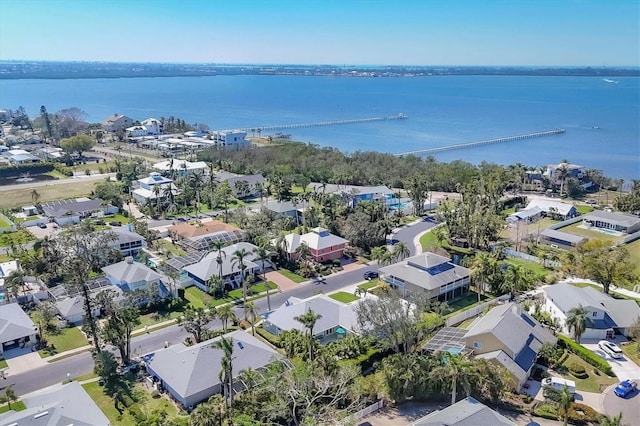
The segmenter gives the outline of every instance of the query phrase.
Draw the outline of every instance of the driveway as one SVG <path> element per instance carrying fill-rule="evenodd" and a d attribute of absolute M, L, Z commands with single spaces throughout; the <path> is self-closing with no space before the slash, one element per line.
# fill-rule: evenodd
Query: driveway
<path fill-rule="evenodd" d="M 5 374 L 8 376 L 11 375 L 15 375 L 47 365 L 48 363 L 40 357 L 40 354 L 36 352 L 31 352 L 31 348 L 24 348 L 24 349 L 19 356 L 11 356 L 13 355 L 5 352 L 8 369 Z M 6 352 L 19 351 L 19 349 L 15 349 Z"/>
<path fill-rule="evenodd" d="M 615 359 L 608 356 L 598 347 L 598 342 L 594 340 L 589 340 L 586 342 L 582 342 L 582 345 L 607 361 L 611 367 L 614 373 L 620 380 L 633 379 L 640 379 L 640 367 L 628 358 L 625 355 L 623 358 Z M 618 345 L 623 342 L 619 339 L 614 342 Z"/>
<path fill-rule="evenodd" d="M 622 423 L 632 425 L 637 423 L 640 416 L 640 392 L 637 390 L 626 398 L 620 398 L 614 394 L 615 385 L 613 385 L 604 392 L 603 399 L 603 407 L 606 414 L 610 416 L 615 416 L 622 412 Z"/>

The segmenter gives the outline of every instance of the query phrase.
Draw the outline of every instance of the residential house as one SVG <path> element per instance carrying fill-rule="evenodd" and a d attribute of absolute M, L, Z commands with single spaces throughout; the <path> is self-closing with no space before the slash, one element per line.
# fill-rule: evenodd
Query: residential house
<path fill-rule="evenodd" d="M 293 203 L 292 201 L 288 201 L 266 200 L 266 201 L 261 208 L 265 208 L 271 212 L 278 216 L 283 216 L 290 217 L 298 223 L 303 223 L 303 210 L 301 207 L 301 203 Z"/>
<path fill-rule="evenodd" d="M 555 345 L 557 341 L 556 337 L 528 314 L 518 304 L 511 302 L 493 308 L 489 312 L 474 323 L 465 336 L 466 348 L 471 351 L 476 358 L 483 358 L 504 367 L 513 375 L 512 388 L 519 390 L 531 373 L 542 344 L 549 343 Z"/>
<path fill-rule="evenodd" d="M 66 153 L 61 148 L 49 146 L 44 147 L 39 149 L 35 151 L 35 155 L 44 160 L 62 161 L 66 158 Z"/>
<path fill-rule="evenodd" d="M 127 138 L 134 138 L 146 136 L 149 134 L 147 128 L 144 126 L 140 125 L 136 125 L 134 126 L 128 127 L 125 129 L 125 133 Z"/>
<path fill-rule="evenodd" d="M 191 162 L 184 160 L 173 159 L 171 160 L 167 160 L 153 164 L 152 168 L 157 171 L 162 172 L 168 173 L 173 172 L 179 176 L 183 176 L 198 171 L 206 172 L 209 168 L 207 164 L 203 161 L 195 162 Z"/>
<path fill-rule="evenodd" d="M 182 343 L 142 356 L 147 371 L 161 389 L 166 390 L 171 397 L 187 409 L 191 409 L 198 403 L 222 391 L 220 376 L 221 368 L 221 361 L 224 355 L 223 350 L 213 347 L 213 343 L 219 340 L 223 337 L 232 341 L 233 349 L 233 390 L 235 394 L 244 389 L 244 384 L 237 379 L 241 372 L 249 368 L 259 370 L 274 362 L 287 362 L 273 349 L 241 329 L 219 337 L 190 346 L 186 346 Z"/>
<path fill-rule="evenodd" d="M 585 166 L 575 164 L 567 163 L 560 163 L 556 165 L 548 165 L 546 170 L 543 175 L 548 177 L 552 182 L 556 182 L 559 184 L 562 178 L 563 171 L 566 171 L 565 178 L 573 178 L 580 179 L 585 176 L 586 172 Z"/>
<path fill-rule="evenodd" d="M 330 233 L 327 229 L 316 227 L 311 232 L 300 235 L 292 233 L 285 236 L 286 246 L 286 250 L 290 258 L 294 259 L 297 255 L 297 250 L 300 245 L 306 244 L 309 248 L 314 262 L 326 262 L 335 259 L 340 259 L 343 255 L 348 240 Z M 273 245 L 277 243 L 277 238 L 272 241 Z"/>
<path fill-rule="evenodd" d="M 406 259 L 402 261 L 379 269 L 380 278 L 398 290 L 403 297 L 413 293 L 426 293 L 431 299 L 446 300 L 459 296 L 468 292 L 471 281 L 469 269 L 452 263 L 450 258 L 429 252 L 425 252 Z"/>
<path fill-rule="evenodd" d="M 138 180 L 138 188 L 132 191 L 132 195 L 135 201 L 142 205 L 144 205 L 150 201 L 156 202 L 157 198 L 165 199 L 171 194 L 168 194 L 169 188 L 175 196 L 179 192 L 171 179 L 163 176 L 157 172 L 153 172 L 148 175 L 150 176 Z"/>
<path fill-rule="evenodd" d="M 114 232 L 117 237 L 117 239 L 111 243 L 112 247 L 117 250 L 125 257 L 130 256 L 135 258 L 139 255 L 143 248 L 147 246 L 145 238 L 135 232 L 119 228 L 112 228 L 110 231 Z"/>
<path fill-rule="evenodd" d="M 108 426 L 112 424 L 78 381 L 72 381 L 65 384 L 56 384 L 21 397 L 21 400 L 26 408 L 20 411 L 11 410 L 0 414 L 0 424 L 9 425 L 53 426 L 62 425 L 95 425 Z"/>
<path fill-rule="evenodd" d="M 214 241 L 221 241 L 227 244 L 235 244 L 241 242 L 244 237 L 243 231 L 235 226 L 216 220 L 194 223 L 181 223 L 168 228 L 169 235 L 176 240 L 178 245 L 190 253 L 208 251 Z"/>
<path fill-rule="evenodd" d="M 18 271 L 20 269 L 17 260 L 12 260 L 7 262 L 0 262 L 0 305 L 4 304 L 9 303 L 10 296 L 4 282 L 5 278 L 12 274 L 14 271 Z"/>
<path fill-rule="evenodd" d="M 559 248 L 567 249 L 567 250 L 575 248 L 579 244 L 588 240 L 588 238 L 581 236 L 561 231 L 556 230 L 549 228 L 547 228 L 539 233 L 539 242 L 545 244 Z M 531 234 L 535 236 L 535 233 Z"/>
<path fill-rule="evenodd" d="M 141 125 L 145 127 L 148 135 L 159 135 L 164 133 L 164 124 L 160 121 L 154 118 L 149 118 L 142 121 Z"/>
<path fill-rule="evenodd" d="M 258 193 L 257 188 L 261 185 L 265 185 L 265 179 L 261 174 L 247 175 L 242 175 L 230 173 L 223 171 L 216 173 L 215 180 L 219 183 L 227 182 L 234 193 L 234 196 L 238 198 L 244 198 L 254 196 Z"/>
<path fill-rule="evenodd" d="M 215 144 L 219 146 L 235 146 L 248 144 L 250 143 L 246 138 L 247 132 L 240 130 L 224 130 L 220 131 L 214 131 L 211 133 L 212 139 Z"/>
<path fill-rule="evenodd" d="M 347 335 L 358 334 L 357 315 L 355 311 L 358 302 L 346 304 L 322 294 L 305 299 L 291 297 L 280 307 L 274 311 L 267 314 L 263 325 L 264 329 L 277 336 L 284 332 L 296 329 L 304 333 L 306 329 L 304 325 L 295 319 L 295 318 L 311 311 L 315 314 L 321 315 L 314 327 L 314 337 L 323 343 L 329 343 Z"/>
<path fill-rule="evenodd" d="M 11 303 L 0 306 L 0 355 L 2 355 L 5 351 L 27 345 L 31 345 L 36 342 L 37 328 L 27 314 L 23 310 L 18 303 Z"/>
<path fill-rule="evenodd" d="M 314 191 L 330 194 L 337 194 L 349 199 L 349 205 L 353 208 L 359 201 L 373 201 L 384 202 L 389 205 L 393 204 L 393 196 L 394 192 L 386 186 L 361 186 L 351 185 L 329 184 L 315 182 L 310 184 L 310 188 Z"/>
<path fill-rule="evenodd" d="M 233 253 L 238 250 L 246 250 L 247 254 L 243 261 L 245 268 L 244 275 L 245 279 L 248 275 L 254 275 L 260 272 L 262 268 L 254 251 L 257 247 L 252 244 L 244 242 L 240 242 L 223 248 L 222 263 L 222 277 L 224 285 L 233 288 L 237 288 L 241 287 L 243 281 L 242 276 L 242 272 L 237 261 Z M 217 261 L 218 254 L 217 251 L 211 251 L 205 255 L 197 262 L 183 268 L 180 277 L 181 284 L 184 288 L 194 285 L 206 292 L 210 291 L 209 278 L 220 275 L 220 267 Z"/>
<path fill-rule="evenodd" d="M 582 288 L 566 283 L 560 283 L 543 288 L 545 298 L 542 309 L 547 312 L 562 325 L 562 333 L 566 335 L 572 335 L 566 324 L 567 318 L 571 309 L 582 307 L 587 311 L 587 328 L 580 338 L 585 339 L 599 339 L 612 338 L 617 333 L 628 337 L 630 328 L 634 322 L 640 315 L 640 308 L 634 300 L 616 299 L 590 286 Z"/>
<path fill-rule="evenodd" d="M 640 217 L 634 215 L 618 212 L 611 212 L 595 210 L 583 216 L 583 224 L 589 227 L 597 228 L 605 232 L 608 230 L 629 234 L 640 231 Z"/>
<path fill-rule="evenodd" d="M 542 209 L 538 206 L 534 206 L 534 207 L 528 210 L 522 210 L 511 214 L 507 217 L 506 222 L 511 225 L 514 225 L 520 223 L 527 223 L 525 224 L 533 223 L 540 219 L 543 213 Z"/>
<path fill-rule="evenodd" d="M 409 424 L 409 426 L 516 426 L 516 424 L 507 418 L 473 398 L 474 397 L 468 397 L 460 401 L 441 410 L 436 410 L 425 416 Z"/>
<path fill-rule="evenodd" d="M 124 261 L 103 267 L 102 270 L 105 274 L 107 280 L 112 284 L 120 288 L 124 293 L 132 291 L 156 289 L 159 297 L 163 298 L 168 296 L 177 297 L 177 287 L 170 282 L 170 278 L 163 274 L 157 272 L 145 265 L 134 261 L 132 257 L 127 257 Z"/>
<path fill-rule="evenodd" d="M 13 164 L 22 164 L 39 162 L 41 159 L 33 155 L 27 151 L 20 149 L 13 149 L 3 152 L 3 156 L 7 157 L 9 162 Z"/>
<path fill-rule="evenodd" d="M 526 210 L 530 210 L 536 207 L 540 208 L 545 215 L 550 216 L 555 216 L 559 217 L 564 220 L 574 217 L 578 214 L 575 206 L 563 202 L 544 199 L 534 199 L 529 202 L 525 209 Z"/>
<path fill-rule="evenodd" d="M 108 132 L 115 132 L 121 129 L 126 129 L 134 124 L 134 120 L 124 115 L 116 113 L 103 121 L 102 124 L 103 128 Z"/>
<path fill-rule="evenodd" d="M 82 198 L 70 199 L 50 202 L 42 205 L 43 214 L 58 225 L 77 224 L 80 220 L 91 216 L 95 214 L 99 216 L 107 214 L 113 214 L 119 211 L 117 207 L 110 205 L 104 205 L 102 199 L 96 198 L 92 199 Z"/>
<path fill-rule="evenodd" d="M 58 285 L 54 287 L 49 287 L 48 291 L 54 304 L 63 318 L 70 323 L 78 325 L 82 324 L 85 311 L 85 300 L 80 290 L 76 289 L 73 290 L 66 286 L 62 285 Z M 116 300 L 122 296 L 122 290 L 118 287 L 113 285 L 105 278 L 98 278 L 89 281 L 85 284 L 89 290 L 89 296 L 91 300 L 100 292 L 108 290 L 114 292 Z M 92 305 L 91 315 L 95 318 L 99 317 L 101 313 L 99 307 Z"/>

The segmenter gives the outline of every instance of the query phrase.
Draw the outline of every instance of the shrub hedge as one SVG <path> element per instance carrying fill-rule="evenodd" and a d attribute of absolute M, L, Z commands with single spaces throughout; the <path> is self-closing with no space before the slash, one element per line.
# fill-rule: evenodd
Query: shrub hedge
<path fill-rule="evenodd" d="M 540 417 L 547 419 L 556 420 L 558 419 L 558 414 L 557 410 L 555 406 L 551 404 L 542 404 L 534 409 L 533 414 Z"/>
<path fill-rule="evenodd" d="M 256 327 L 256 329 L 255 329 L 257 333 L 271 344 L 277 347 L 281 348 L 281 345 L 280 338 L 263 329 L 262 327 Z"/>
<path fill-rule="evenodd" d="M 568 367 L 570 373 L 575 377 L 581 379 L 585 379 L 589 376 L 584 367 L 580 364 L 576 362 L 572 362 Z"/>
<path fill-rule="evenodd" d="M 576 355 L 591 365 L 597 368 L 601 371 L 613 378 L 614 374 L 608 363 L 589 350 L 578 344 L 568 337 L 562 335 L 558 335 L 558 341 L 560 345 Z"/>
<path fill-rule="evenodd" d="M 46 173 L 51 171 L 54 169 L 54 165 L 51 163 L 47 163 L 39 162 L 41 163 L 22 164 L 16 165 L 4 166 L 0 168 L 0 178 L 4 178 L 19 177 L 24 173 L 28 173 L 34 175 Z"/>

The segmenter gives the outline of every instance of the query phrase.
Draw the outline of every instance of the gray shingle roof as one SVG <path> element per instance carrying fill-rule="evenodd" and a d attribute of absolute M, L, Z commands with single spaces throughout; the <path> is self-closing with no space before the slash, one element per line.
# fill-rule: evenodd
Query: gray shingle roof
<path fill-rule="evenodd" d="M 379 269 L 380 273 L 385 276 L 392 276 L 429 290 L 437 289 L 443 285 L 457 281 L 466 278 L 470 277 L 470 270 L 464 267 L 451 263 L 449 258 L 428 252 L 413 256 L 395 264 L 383 267 Z"/>
<path fill-rule="evenodd" d="M 234 262 L 234 258 L 233 253 L 237 250 L 245 249 L 249 255 L 243 261 L 248 271 L 257 268 L 260 266 L 252 261 L 256 259 L 256 255 L 253 252 L 257 247 L 252 244 L 244 242 L 240 242 L 223 248 L 222 251 L 227 255 L 223 255 L 222 274 L 224 276 L 240 272 L 237 262 Z M 219 267 L 216 260 L 218 255 L 217 250 L 211 252 L 206 255 L 198 262 L 185 267 L 184 269 L 191 274 L 205 281 L 209 279 L 212 275 L 219 273 Z"/>
<path fill-rule="evenodd" d="M 515 423 L 471 397 L 468 397 L 444 409 L 436 411 L 410 424 L 410 426 L 517 426 Z"/>
<path fill-rule="evenodd" d="M 573 234 L 565 232 L 555 230 L 547 228 L 540 232 L 540 235 L 561 241 L 564 241 L 573 244 L 577 244 L 588 239 L 586 237 Z"/>
<path fill-rule="evenodd" d="M 575 209 L 573 205 L 558 201 L 549 200 L 543 199 L 532 199 L 526 207 L 526 211 L 535 207 L 539 207 L 543 211 L 548 214 L 551 208 L 555 209 L 560 215 L 565 216 L 570 213 L 572 209 Z"/>
<path fill-rule="evenodd" d="M 58 384 L 38 391 L 22 399 L 27 409 L 20 411 L 10 411 L 0 415 L 0 424 L 7 425 L 51 426 L 64 425 L 110 425 L 109 420 L 82 387 L 79 382 L 74 381 L 67 384 Z"/>
<path fill-rule="evenodd" d="M 27 314 L 22 309 L 19 304 L 15 303 L 0 305 L 0 344 L 22 338 L 26 336 L 30 336 L 34 334 L 36 328 L 34 324 Z"/>
<path fill-rule="evenodd" d="M 635 225 L 640 222 L 640 218 L 636 216 L 628 214 L 617 212 L 611 212 L 595 210 L 583 216 L 583 220 L 594 220 L 605 221 L 617 225 L 626 227 L 630 227 Z"/>
<path fill-rule="evenodd" d="M 46 216 L 53 217 L 60 217 L 64 216 L 69 212 L 76 214 L 93 211 L 101 208 L 103 202 L 100 198 L 90 199 L 83 199 L 76 199 L 57 201 L 51 202 L 43 205 L 42 208 Z"/>
<path fill-rule="evenodd" d="M 106 275 L 110 276 L 119 282 L 126 283 L 133 283 L 142 281 L 149 282 L 157 280 L 163 280 L 165 277 L 145 265 L 138 262 L 129 262 L 127 260 L 103 267 L 102 270 Z"/>
<path fill-rule="evenodd" d="M 221 369 L 222 350 L 213 348 L 212 343 L 221 339 L 222 336 L 188 347 L 181 343 L 142 357 L 150 368 L 165 382 L 181 396 L 185 398 L 215 387 L 220 384 L 219 373 Z M 240 330 L 224 335 L 233 341 L 233 373 L 236 378 L 241 371 L 249 368 L 256 369 L 264 366 L 282 357 L 277 352 L 244 331 Z"/>

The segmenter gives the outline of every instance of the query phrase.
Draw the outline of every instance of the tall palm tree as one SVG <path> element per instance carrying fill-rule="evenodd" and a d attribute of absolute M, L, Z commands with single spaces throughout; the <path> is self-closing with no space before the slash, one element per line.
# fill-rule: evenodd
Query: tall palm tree
<path fill-rule="evenodd" d="M 295 252 L 298 259 L 302 261 L 308 261 L 308 260 L 311 255 L 311 250 L 308 244 L 304 242 L 303 242 L 296 248 Z"/>
<path fill-rule="evenodd" d="M 215 341 L 211 344 L 212 348 L 223 350 L 223 356 L 221 360 L 221 370 L 219 375 L 224 396 L 226 401 L 228 397 L 227 409 L 232 406 L 233 398 L 233 364 L 232 366 L 233 358 L 233 340 L 222 337 L 219 340 Z"/>
<path fill-rule="evenodd" d="M 566 320 L 566 325 L 569 331 L 572 332 L 575 341 L 579 344 L 581 335 L 584 333 L 587 327 L 593 321 L 588 317 L 588 312 L 581 304 L 577 307 L 569 310 Z"/>
<path fill-rule="evenodd" d="M 195 171 L 189 175 L 189 185 L 194 189 L 196 197 L 196 213 L 199 213 L 200 209 L 200 191 L 204 181 L 204 175 L 202 171 Z"/>
<path fill-rule="evenodd" d="M 411 253 L 409 248 L 406 243 L 401 241 L 394 245 L 394 249 L 393 253 L 395 261 L 400 261 L 410 256 Z"/>
<path fill-rule="evenodd" d="M 516 297 L 520 291 L 529 289 L 533 283 L 534 277 L 532 273 L 527 269 L 520 265 L 509 265 L 506 271 L 505 276 L 505 283 L 510 283 L 509 291 L 511 292 L 512 297 Z"/>
<path fill-rule="evenodd" d="M 460 382 L 469 396 L 471 389 L 471 384 L 474 373 L 473 364 L 465 355 L 455 355 L 445 352 L 443 355 L 439 366 L 435 367 L 429 374 L 435 380 L 444 384 L 445 386 L 450 385 L 451 389 L 451 405 L 455 404 L 457 397 L 457 386 Z"/>
<path fill-rule="evenodd" d="M 567 426 L 568 422 L 569 414 L 569 410 L 571 406 L 573 398 L 573 395 L 566 384 L 565 384 L 560 394 L 560 401 L 559 405 L 562 410 L 563 426 Z"/>
<path fill-rule="evenodd" d="M 245 278 L 245 274 L 246 266 L 245 261 L 249 254 L 249 252 L 243 248 L 236 250 L 232 253 L 232 265 L 240 270 L 241 276 L 241 283 L 243 290 L 243 306 L 245 306 L 247 302 L 246 300 L 247 296 L 247 284 Z M 245 312 L 245 320 L 247 320 L 246 310 Z"/>
<path fill-rule="evenodd" d="M 477 252 L 472 261 L 470 267 L 472 277 L 477 291 L 478 299 L 479 304 L 481 300 L 481 295 L 487 282 L 489 281 L 491 272 L 491 267 L 490 263 L 491 261 L 489 253 L 482 251 Z"/>
<path fill-rule="evenodd" d="M 256 247 L 253 251 L 257 258 L 261 263 L 261 272 L 263 279 L 265 285 L 268 308 L 269 313 L 271 311 L 270 298 L 270 291 L 269 284 L 266 277 L 265 272 L 265 262 L 271 257 L 271 252 L 269 251 L 270 245 L 269 243 L 265 243 Z"/>
<path fill-rule="evenodd" d="M 226 252 L 222 249 L 225 247 L 225 243 L 220 240 L 215 240 L 210 242 L 209 249 L 211 251 L 217 251 L 216 260 L 217 265 L 218 263 L 218 274 L 221 282 L 222 282 L 223 268 L 223 260 L 226 259 Z"/>
<path fill-rule="evenodd" d="M 371 250 L 371 258 L 381 264 L 383 264 L 383 261 L 387 255 L 388 255 L 386 246 L 376 246 L 378 247 L 373 247 Z"/>
<path fill-rule="evenodd" d="M 160 205 L 161 199 L 160 195 L 162 190 L 160 185 L 158 184 L 154 184 L 152 191 L 156 198 L 156 207 L 158 212 L 160 212 Z"/>
<path fill-rule="evenodd" d="M 259 314 L 257 309 L 254 303 L 250 301 L 245 304 L 244 308 L 245 316 L 248 316 L 251 324 L 252 331 L 252 335 L 255 336 L 255 321 Z"/>
<path fill-rule="evenodd" d="M 4 280 L 4 284 L 9 296 L 13 296 L 17 303 L 20 288 L 24 289 L 25 285 L 24 280 L 26 273 L 20 270 L 13 270 Z"/>
<path fill-rule="evenodd" d="M 40 195 L 36 189 L 33 189 L 31 192 L 31 197 L 34 204 L 37 204 L 40 197 Z"/>
<path fill-rule="evenodd" d="M 226 332 L 228 328 L 229 321 L 233 322 L 237 320 L 237 318 L 234 310 L 234 306 L 231 304 L 226 304 L 221 306 L 216 309 L 216 316 L 222 323 L 223 327 L 223 331 Z"/>
<path fill-rule="evenodd" d="M 322 315 L 314 313 L 310 308 L 309 311 L 302 315 L 294 317 L 294 319 L 304 325 L 307 330 L 308 341 L 309 355 L 309 361 L 312 362 L 313 360 L 313 355 L 314 337 L 313 330 L 317 321 L 322 318 Z"/>

